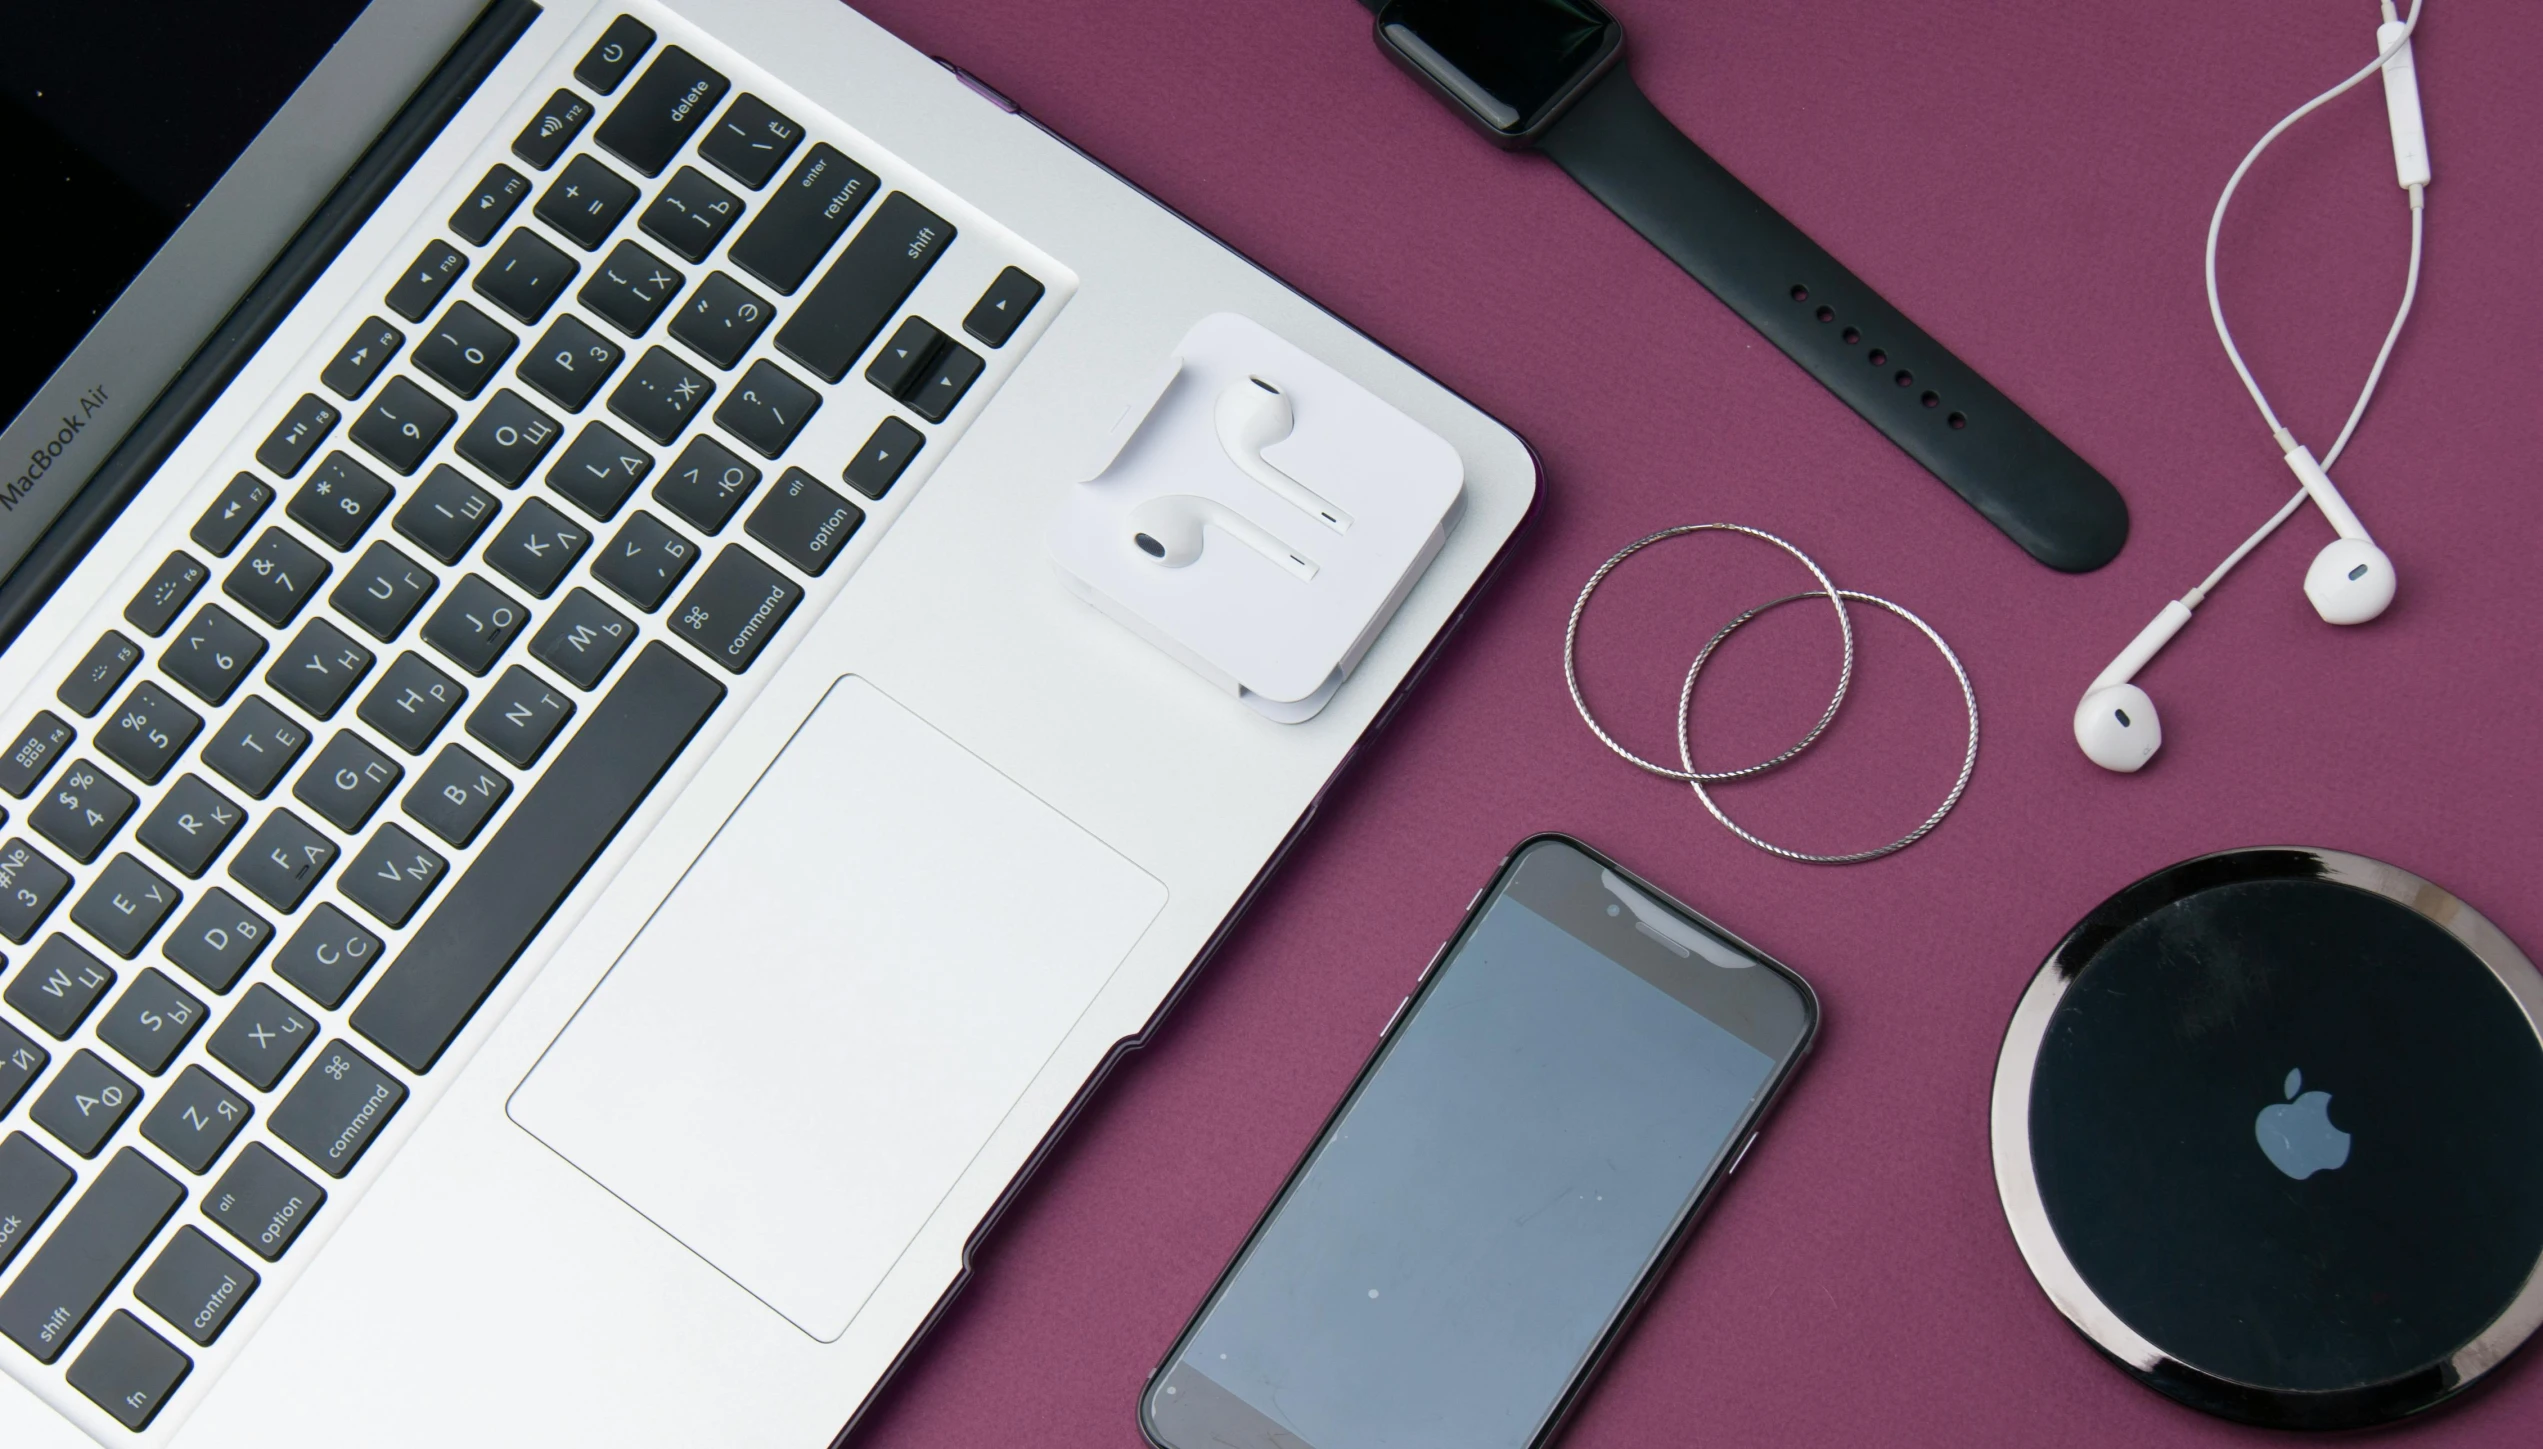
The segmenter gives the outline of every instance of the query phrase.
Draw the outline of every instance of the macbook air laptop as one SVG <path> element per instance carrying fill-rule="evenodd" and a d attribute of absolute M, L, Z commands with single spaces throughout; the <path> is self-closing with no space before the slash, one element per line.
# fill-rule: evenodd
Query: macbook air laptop
<path fill-rule="evenodd" d="M 1532 508 L 1538 469 L 1514 434 L 956 73 L 831 0 L 295 0 L 287 5 L 0 7 L 14 234 L 0 538 L 0 1445 L 823 1445 L 837 1440 L 963 1280 L 983 1234 L 1111 1062 L 1143 1038 L 1416 675 Z M 1311 721 L 1272 723 L 1070 594 L 1042 542 L 1070 473 L 1197 320 L 1222 312 L 1255 320 L 1448 441 L 1464 466 L 1463 517 L 1357 671 Z"/>

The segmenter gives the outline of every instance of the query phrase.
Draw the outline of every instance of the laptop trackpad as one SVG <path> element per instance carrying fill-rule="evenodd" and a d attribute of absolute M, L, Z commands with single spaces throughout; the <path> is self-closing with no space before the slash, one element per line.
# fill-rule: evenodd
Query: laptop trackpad
<path fill-rule="evenodd" d="M 860 678 L 847 676 L 827 694 L 511 1098 L 513 1120 L 814 1338 L 835 1341 L 1165 903 L 1164 885 Z"/>

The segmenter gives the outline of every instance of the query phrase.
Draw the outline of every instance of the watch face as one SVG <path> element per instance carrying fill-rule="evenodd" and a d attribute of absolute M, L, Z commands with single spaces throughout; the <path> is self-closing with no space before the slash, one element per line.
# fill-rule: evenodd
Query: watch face
<path fill-rule="evenodd" d="M 1588 0 L 1392 0 L 1379 13 L 1377 24 L 1382 43 L 1449 95 L 1492 132 L 1513 138 L 1530 135 L 1618 50 L 1623 28 L 1604 10 Z"/>

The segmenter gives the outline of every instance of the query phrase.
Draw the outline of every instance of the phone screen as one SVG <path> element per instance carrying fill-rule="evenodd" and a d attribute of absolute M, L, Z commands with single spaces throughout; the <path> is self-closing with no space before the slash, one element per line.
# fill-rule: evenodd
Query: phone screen
<path fill-rule="evenodd" d="M 1166 1449 L 1516 1449 L 1538 1442 L 1587 1375 L 1608 1338 L 1809 1039 L 1816 1009 L 1800 979 L 1724 936 L 1572 842 L 1544 838 L 1515 855 L 1184 1335 L 1143 1399 L 1143 1427 Z"/>

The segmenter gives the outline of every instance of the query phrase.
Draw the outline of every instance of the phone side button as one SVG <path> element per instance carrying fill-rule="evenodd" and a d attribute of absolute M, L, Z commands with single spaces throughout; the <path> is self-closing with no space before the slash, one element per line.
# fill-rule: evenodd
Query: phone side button
<path fill-rule="evenodd" d="M 1729 1168 L 1725 1172 L 1725 1177 L 1735 1174 L 1750 1149 L 1754 1144 L 1758 1136 L 1757 1132 L 1752 1132 L 1746 1142 L 1744 1142 Z"/>
<path fill-rule="evenodd" d="M 1400 1017 L 1409 1001 L 1409 995 L 1401 1000 L 1390 1016 L 1385 1026 L 1381 1028 L 1380 1037 L 1381 1041 L 1385 1040 Z"/>
<path fill-rule="evenodd" d="M 1444 940 L 1436 950 L 1417 978 L 1417 986 L 1427 981 L 1428 977 L 1444 955 L 1448 943 Z"/>

